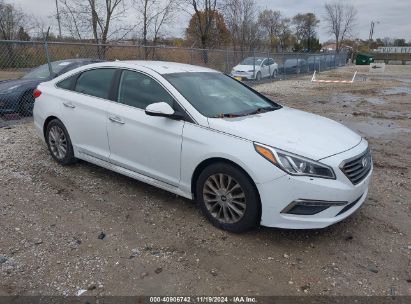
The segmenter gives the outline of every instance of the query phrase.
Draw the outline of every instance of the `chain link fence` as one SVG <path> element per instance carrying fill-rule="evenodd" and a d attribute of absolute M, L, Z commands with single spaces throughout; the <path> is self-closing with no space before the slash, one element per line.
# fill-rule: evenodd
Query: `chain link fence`
<path fill-rule="evenodd" d="M 332 69 L 345 65 L 347 61 L 347 53 L 277 53 L 265 52 L 206 49 L 183 48 L 164 46 L 146 46 L 122 44 L 113 44 L 103 45 L 79 43 L 27 41 L 0 41 L 0 126 L 4 126 L 7 121 L 13 121 L 31 116 L 34 103 L 32 92 L 37 85 L 73 68 L 98 60 L 155 60 L 179 62 L 208 67 L 215 69 L 252 84 L 261 82 L 274 81 L 300 75 Z"/>

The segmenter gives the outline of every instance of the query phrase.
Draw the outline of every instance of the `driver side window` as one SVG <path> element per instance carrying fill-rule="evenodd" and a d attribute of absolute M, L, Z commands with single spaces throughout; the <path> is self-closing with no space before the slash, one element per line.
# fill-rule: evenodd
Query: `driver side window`
<path fill-rule="evenodd" d="M 160 102 L 165 102 L 173 107 L 174 100 L 170 94 L 154 79 L 141 73 L 125 70 L 122 73 L 120 80 L 117 101 L 120 103 L 142 109 L 145 109 L 149 104 Z"/>

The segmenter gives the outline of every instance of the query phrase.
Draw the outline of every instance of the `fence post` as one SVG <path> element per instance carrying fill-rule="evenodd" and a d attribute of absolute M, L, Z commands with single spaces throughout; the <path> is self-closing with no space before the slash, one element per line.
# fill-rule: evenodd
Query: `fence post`
<path fill-rule="evenodd" d="M 229 50 L 227 47 L 226 51 L 225 62 L 225 73 L 228 74 L 230 73 L 229 64 Z"/>
<path fill-rule="evenodd" d="M 253 47 L 253 76 L 255 81 L 256 79 L 256 75 L 255 70 L 256 72 L 255 67 L 255 50 Z"/>
<path fill-rule="evenodd" d="M 46 58 L 50 75 L 51 76 L 53 76 L 53 72 L 51 63 L 49 54 L 48 43 L 48 39 L 50 27 L 49 27 L 44 38 L 44 46 Z"/>
<path fill-rule="evenodd" d="M 269 60 L 270 60 L 270 50 L 268 50 L 267 55 L 267 61 L 269 69 L 269 78 L 272 78 L 271 67 Z"/>

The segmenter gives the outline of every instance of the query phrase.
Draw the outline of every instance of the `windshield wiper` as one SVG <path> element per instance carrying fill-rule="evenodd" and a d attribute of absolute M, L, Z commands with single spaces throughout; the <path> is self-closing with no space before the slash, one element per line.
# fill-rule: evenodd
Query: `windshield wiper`
<path fill-rule="evenodd" d="M 242 114 L 226 113 L 222 113 L 218 114 L 212 117 L 215 118 L 233 118 L 243 116 Z"/>
<path fill-rule="evenodd" d="M 245 116 L 263 113 L 273 111 L 278 109 L 281 107 L 268 106 L 266 107 L 260 107 L 251 111 L 244 112 L 240 113 L 222 113 L 215 116 L 213 117 L 216 118 L 232 118 Z"/>
<path fill-rule="evenodd" d="M 246 116 L 251 115 L 264 113 L 276 110 L 278 109 L 278 107 L 270 106 L 266 107 L 260 107 L 251 111 L 243 113 L 242 114 L 241 116 Z"/>

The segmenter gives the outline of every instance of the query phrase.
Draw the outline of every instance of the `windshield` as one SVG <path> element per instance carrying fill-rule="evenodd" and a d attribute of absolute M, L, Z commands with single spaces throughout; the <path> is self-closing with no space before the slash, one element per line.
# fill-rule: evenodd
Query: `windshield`
<path fill-rule="evenodd" d="M 32 70 L 24 76 L 21 78 L 26 79 L 46 79 L 50 77 L 49 69 L 48 64 L 44 64 Z M 66 61 L 60 61 L 58 62 L 52 62 L 51 64 L 53 72 L 53 73 L 58 74 L 60 73 L 62 69 L 63 69 L 69 65 L 73 63 L 72 62 Z"/>
<path fill-rule="evenodd" d="M 264 59 L 263 58 L 259 58 L 249 57 L 245 59 L 239 64 L 242 65 L 252 65 L 252 67 L 255 63 L 256 66 L 261 65 L 261 64 Z"/>
<path fill-rule="evenodd" d="M 190 73 L 175 73 L 163 75 L 201 114 L 211 118 L 232 117 L 250 115 L 275 110 L 281 107 L 277 104 L 262 96 L 254 92 L 244 85 L 228 76 L 220 73 L 200 72 Z"/>

